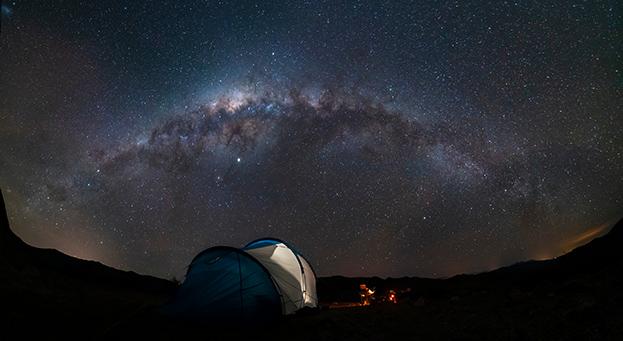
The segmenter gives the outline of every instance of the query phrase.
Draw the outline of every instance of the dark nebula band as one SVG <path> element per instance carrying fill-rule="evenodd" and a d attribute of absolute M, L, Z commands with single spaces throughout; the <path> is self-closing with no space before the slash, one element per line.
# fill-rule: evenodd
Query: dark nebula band
<path fill-rule="evenodd" d="M 241 246 L 247 241 L 268 235 L 289 241 L 304 251 L 320 275 L 439 276 L 482 271 L 523 260 L 555 257 L 605 231 L 621 214 L 623 184 L 620 53 L 621 49 L 619 5 L 604 3 L 552 7 L 514 4 L 416 4 L 348 2 L 341 4 L 212 3 L 179 2 L 157 5 L 107 2 L 58 6 L 53 4 L 21 2 L 3 4 L 0 98 L 0 178 L 14 229 L 25 241 L 122 268 L 166 277 L 181 276 L 195 253 L 213 245 Z"/>

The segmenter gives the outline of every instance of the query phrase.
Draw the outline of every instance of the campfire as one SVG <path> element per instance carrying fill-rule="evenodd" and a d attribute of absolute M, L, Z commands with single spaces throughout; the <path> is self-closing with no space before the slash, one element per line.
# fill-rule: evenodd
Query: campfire
<path fill-rule="evenodd" d="M 393 303 L 397 303 L 397 299 L 395 290 L 389 290 L 387 297 L 387 301 Z"/>
<path fill-rule="evenodd" d="M 375 290 L 368 288 L 366 284 L 360 284 L 360 296 L 361 302 L 359 303 L 363 306 L 369 306 L 374 299 L 374 296 Z"/>

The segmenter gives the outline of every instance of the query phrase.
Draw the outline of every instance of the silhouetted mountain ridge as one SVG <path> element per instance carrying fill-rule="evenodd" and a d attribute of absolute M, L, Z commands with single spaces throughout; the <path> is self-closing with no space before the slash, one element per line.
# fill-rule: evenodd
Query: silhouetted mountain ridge
<path fill-rule="evenodd" d="M 296 335 L 303 339 L 389 339 L 393 338 L 478 339 L 616 339 L 623 334 L 623 293 L 623 259 L 620 249 L 623 244 L 623 219 L 606 234 L 566 254 L 551 260 L 524 262 L 480 274 L 460 275 L 447 279 L 432 279 L 412 277 L 392 278 L 367 277 L 353 278 L 338 276 L 318 278 L 318 296 L 326 308 L 330 302 L 358 302 L 360 283 L 376 289 L 378 302 L 390 288 L 398 293 L 399 305 L 376 304 L 370 307 L 322 310 L 310 316 L 289 316 L 286 323 L 263 328 L 261 336 L 272 337 L 276 331 L 285 335 Z M 114 269 L 97 262 L 78 259 L 52 249 L 40 249 L 28 245 L 12 232 L 9 226 L 3 199 L 0 194 L 0 292 L 7 323 L 6 336 L 18 331 L 23 335 L 43 334 L 66 338 L 126 338 L 136 336 L 143 338 L 176 339 L 183 335 L 204 337 L 206 329 L 170 320 L 158 314 L 156 308 L 171 298 L 176 287 L 174 283 L 162 279 Z M 242 328 L 238 330 L 227 330 L 223 336 L 234 339 L 250 331 Z"/>
<path fill-rule="evenodd" d="M 594 272 L 599 269 L 606 268 L 613 270 L 623 269 L 623 233 L 623 218 L 613 226 L 609 232 L 592 240 L 587 243 L 576 248 L 567 253 L 553 259 L 536 261 L 535 260 L 522 262 L 508 266 L 486 273 L 478 274 L 484 276 L 514 275 L 519 276 L 530 274 L 545 276 L 549 278 L 556 277 L 560 278 L 567 275 L 587 272 Z"/>
<path fill-rule="evenodd" d="M 53 335 L 64 335 L 69 327 L 73 335 L 83 335 L 89 339 L 89 333 L 102 334 L 111 326 L 141 311 L 155 307 L 168 300 L 177 286 L 172 282 L 153 277 L 115 269 L 94 261 L 84 260 L 69 256 L 53 249 L 45 249 L 33 247 L 25 243 L 11 231 L 2 194 L 0 196 L 0 297 L 8 328 L 4 331 L 5 335 L 12 335 L 10 330 L 37 334 L 46 333 Z M 31 328 L 32 321 L 36 321 L 37 328 Z"/>
<path fill-rule="evenodd" d="M 534 280 L 536 275 L 540 279 L 562 279 L 569 275 L 588 271 L 593 272 L 602 268 L 611 268 L 610 270 L 623 270 L 623 219 L 613 226 L 609 232 L 556 258 L 547 260 L 533 260 L 521 262 L 491 271 L 473 274 L 462 274 L 451 277 L 444 281 L 451 282 L 470 280 L 483 280 L 502 279 L 507 276 L 510 281 L 514 278 L 521 282 Z M 382 288 L 397 288 L 434 287 L 439 286 L 440 279 L 436 279 L 413 277 L 389 278 L 385 279 L 378 277 L 354 277 L 332 276 L 318 279 L 319 292 L 332 292 L 329 300 L 343 300 L 347 298 L 356 299 L 357 295 L 350 289 L 350 293 L 346 288 L 351 288 L 359 283 L 364 283 L 371 287 Z"/>
<path fill-rule="evenodd" d="M 57 272 L 65 276 L 73 276 L 87 281 L 91 280 L 101 284 L 119 285 L 133 287 L 143 290 L 170 290 L 175 286 L 172 282 L 151 276 L 141 275 L 131 271 L 118 270 L 95 261 L 79 259 L 65 254 L 57 250 L 32 247 L 21 240 L 10 228 L 3 196 L 0 195 L 0 243 L 0 247 L 2 256 L 0 261 L 2 265 L 16 271 L 30 267 L 37 267 L 39 272 Z"/>

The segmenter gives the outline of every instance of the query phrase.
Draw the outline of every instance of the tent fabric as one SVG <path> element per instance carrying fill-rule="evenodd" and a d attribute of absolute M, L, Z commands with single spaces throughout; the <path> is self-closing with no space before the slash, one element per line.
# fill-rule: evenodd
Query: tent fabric
<path fill-rule="evenodd" d="M 317 307 L 318 301 L 316 291 L 316 278 L 313 270 L 311 266 L 304 257 L 300 257 L 301 265 L 303 266 L 304 274 L 304 281 L 303 304 L 305 307 L 309 307 L 313 308 Z"/>
<path fill-rule="evenodd" d="M 304 307 L 317 307 L 318 302 L 316 294 L 316 276 L 311 266 L 303 256 L 283 241 L 272 238 L 256 240 L 241 249 L 222 246 L 213 247 L 205 250 L 197 255 L 189 266 L 184 283 L 179 288 L 174 299 L 165 309 L 167 313 L 180 317 L 206 323 L 218 323 L 244 320 L 259 323 L 273 319 L 283 314 L 291 314 Z"/>
<path fill-rule="evenodd" d="M 292 250 L 280 243 L 251 249 L 245 251 L 251 255 L 267 268 L 281 292 L 283 308 L 285 314 L 291 314 L 302 307 L 303 295 L 303 278 L 300 264 L 297 257 Z"/>
<path fill-rule="evenodd" d="M 239 249 L 227 247 L 214 247 L 204 251 L 197 255 L 190 265 L 184 282 L 178 291 L 172 305 L 168 308 L 170 313 L 192 319 L 198 318 L 206 322 L 219 322 L 229 320 L 233 318 L 241 318 L 245 320 L 270 319 L 280 315 L 282 310 L 279 292 L 267 270 L 255 259 Z"/>
<path fill-rule="evenodd" d="M 316 276 L 311 266 L 300 253 L 281 240 L 272 238 L 266 238 L 257 240 L 248 244 L 242 249 L 253 256 L 268 269 L 280 290 L 284 314 L 291 314 L 304 307 L 317 307 L 316 284 Z"/>

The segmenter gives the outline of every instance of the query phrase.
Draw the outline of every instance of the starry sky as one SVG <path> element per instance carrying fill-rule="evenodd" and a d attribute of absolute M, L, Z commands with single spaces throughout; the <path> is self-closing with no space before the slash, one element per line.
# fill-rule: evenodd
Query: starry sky
<path fill-rule="evenodd" d="M 623 63 L 623 9 L 620 1 L 454 1 L 450 2 L 362 1 L 24 1 L 2 1 L 0 47 L 0 179 L 14 231 L 27 242 L 124 269 L 169 278 L 181 278 L 194 254 L 214 245 L 242 246 L 255 238 L 270 236 L 290 241 L 310 260 L 319 275 L 414 276 L 440 277 L 488 270 L 525 260 L 552 258 L 606 231 L 623 213 Z"/>

